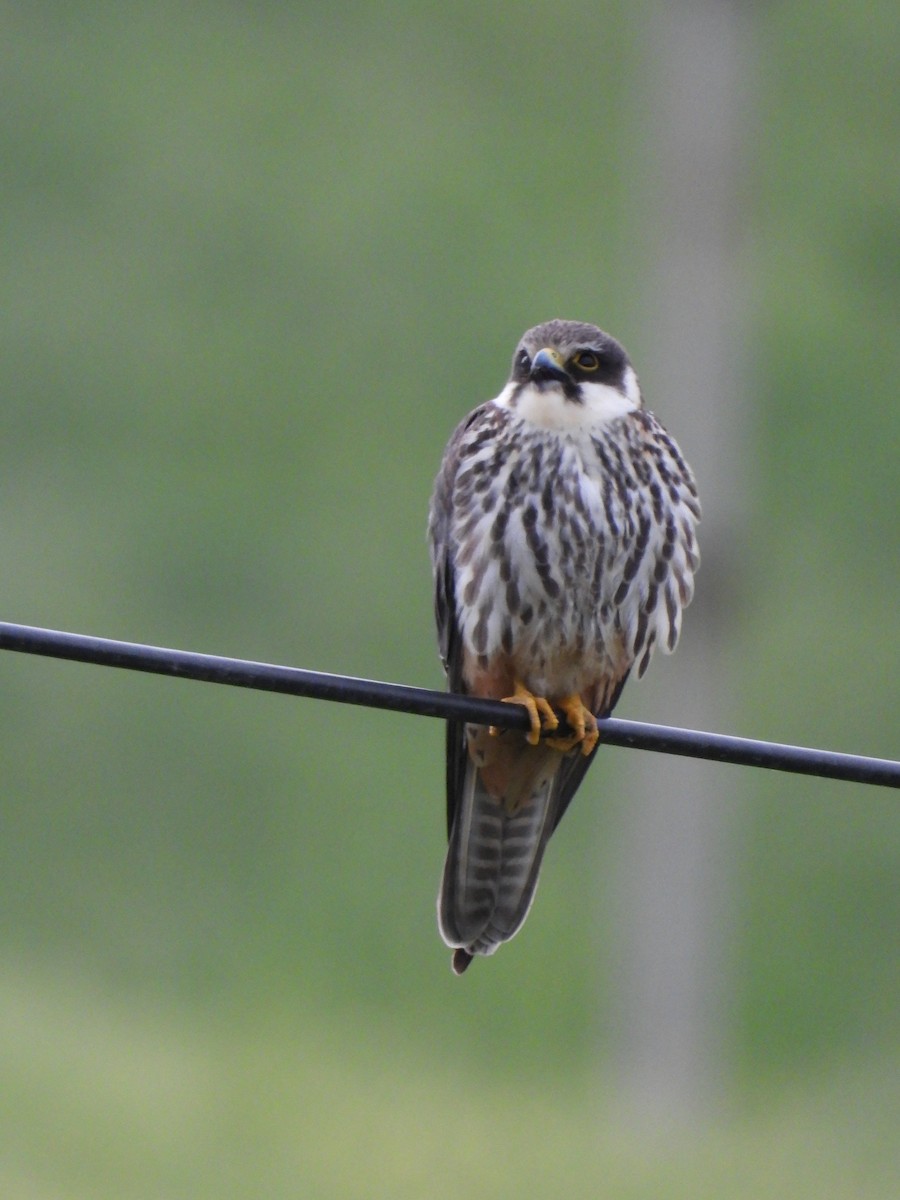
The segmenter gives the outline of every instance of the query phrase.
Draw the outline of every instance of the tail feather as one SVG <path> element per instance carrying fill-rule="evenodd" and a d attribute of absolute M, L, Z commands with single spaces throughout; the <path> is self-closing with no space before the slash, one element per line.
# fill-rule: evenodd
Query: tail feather
<path fill-rule="evenodd" d="M 475 954 L 490 954 L 516 933 L 525 919 L 533 899 L 544 851 L 555 824 L 556 794 L 554 769 L 536 769 L 530 791 L 512 810 L 487 791 L 473 762 L 467 760 L 453 823 L 438 904 L 440 932 L 448 945 L 457 948 L 453 967 L 460 973 Z M 547 763 L 559 764 L 559 755 L 547 750 Z"/>

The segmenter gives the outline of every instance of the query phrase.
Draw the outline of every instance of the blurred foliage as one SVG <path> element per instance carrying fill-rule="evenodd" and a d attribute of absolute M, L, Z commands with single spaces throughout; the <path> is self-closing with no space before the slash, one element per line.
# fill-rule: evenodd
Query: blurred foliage
<path fill-rule="evenodd" d="M 0 209 L 3 213 L 0 606 L 7 620 L 437 686 L 424 529 L 429 489 L 446 437 L 462 413 L 501 385 L 515 340 L 527 325 L 554 315 L 596 320 L 632 345 L 653 335 L 642 327 L 644 235 L 632 198 L 642 140 L 641 23 L 654 9 L 580 3 L 416 5 L 128 4 L 3 5 Z M 594 1094 L 604 1058 L 610 912 L 598 911 L 594 881 L 614 873 L 616 800 L 628 763 L 612 752 L 559 833 L 527 932 L 461 988 L 447 970 L 431 907 L 443 851 L 442 731 L 435 723 L 4 654 L 0 663 L 3 1192 L 11 1196 L 296 1195 L 298 1178 L 316 1195 L 573 1194 L 757 1196 L 885 1196 L 891 1154 L 884 1116 L 896 1103 L 900 827 L 890 793 L 745 772 L 733 1047 L 736 1110 L 716 1130 L 647 1155 L 618 1124 L 613 1096 Z M 760 75 L 742 232 L 752 312 L 747 361 L 754 466 L 748 577 L 754 582 L 738 645 L 743 733 L 882 755 L 896 755 L 897 597 L 898 176 L 894 154 L 896 14 L 884 0 L 853 6 L 797 1 L 758 8 L 754 37 Z"/>
<path fill-rule="evenodd" d="M 496 1063 L 461 1061 L 402 1020 L 352 1022 L 295 999 L 288 1005 L 255 1002 L 243 1010 L 211 1004 L 201 1012 L 155 1004 L 146 996 L 115 997 L 78 979 L 23 970 L 6 974 L 0 986 L 5 1073 L 0 1105 L 8 1145 L 0 1162 L 0 1186 L 8 1196 L 45 1195 L 80 1200 L 106 1195 L 128 1200 L 150 1196 L 237 1197 L 245 1195 L 448 1199 L 469 1193 L 491 1200 L 517 1195 L 608 1195 L 650 1200 L 660 1197 L 852 1197 L 856 1200 L 886 1200 L 896 1186 L 895 1115 L 900 1095 L 900 1060 L 865 1057 L 824 1077 L 814 1072 L 805 1085 L 774 1088 L 738 1122 L 724 1117 L 687 1144 L 681 1136 L 636 1134 L 623 1119 L 614 1094 L 589 1086 L 583 1077 L 553 1078 L 531 1066 L 509 1072 Z M 42 1164 L 36 1187 L 34 1163 Z"/>

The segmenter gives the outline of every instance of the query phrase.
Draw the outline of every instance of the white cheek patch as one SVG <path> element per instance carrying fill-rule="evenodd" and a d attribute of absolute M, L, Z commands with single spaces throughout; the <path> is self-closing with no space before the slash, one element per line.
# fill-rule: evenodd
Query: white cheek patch
<path fill-rule="evenodd" d="M 493 401 L 497 406 L 511 411 L 515 411 L 512 399 L 517 386 L 516 384 L 510 381 Z"/>
<path fill-rule="evenodd" d="M 589 430 L 626 415 L 640 407 L 640 394 L 635 373 L 629 366 L 623 380 L 624 392 L 605 384 L 581 382 L 580 387 L 582 402 L 567 400 L 560 386 L 552 386 L 541 389 L 527 385 L 516 394 L 517 384 L 509 383 L 495 400 L 496 404 L 512 412 L 532 425 L 558 432 L 581 431 Z"/>
<path fill-rule="evenodd" d="M 626 368 L 623 379 L 623 385 L 625 394 L 632 402 L 635 409 L 640 408 L 642 403 L 642 398 L 637 376 L 632 366 L 628 365 Z"/>
<path fill-rule="evenodd" d="M 581 393 L 585 407 L 591 418 L 591 424 L 607 422 L 624 416 L 640 407 L 641 400 L 636 374 L 630 366 L 626 368 L 623 380 L 623 392 L 608 385 L 586 382 L 581 382 Z"/>

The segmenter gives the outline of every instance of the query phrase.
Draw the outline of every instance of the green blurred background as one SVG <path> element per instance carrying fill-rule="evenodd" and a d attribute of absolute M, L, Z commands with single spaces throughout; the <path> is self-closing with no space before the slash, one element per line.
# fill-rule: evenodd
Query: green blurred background
<path fill-rule="evenodd" d="M 10 1198 L 296 1196 L 890 1197 L 898 1190 L 900 824 L 892 792 L 730 769 L 735 838 L 724 1089 L 716 1112 L 667 1136 L 630 1119 L 618 1102 L 612 983 L 617 906 L 603 902 L 628 793 L 628 752 L 607 750 L 555 840 L 536 910 L 513 945 L 456 981 L 436 932 L 433 904 L 443 853 L 442 728 L 430 721 L 7 654 L 0 656 L 0 1189 Z M 4 620 L 439 687 L 424 529 L 430 486 L 448 433 L 468 408 L 500 389 L 518 335 L 553 315 L 600 322 L 640 357 L 653 340 L 645 308 L 650 274 L 641 187 L 653 5 L 552 4 L 75 3 L 2 4 L 0 363 L 0 615 Z M 794 2 L 751 6 L 752 93 L 740 204 L 750 498 L 733 664 L 739 733 L 885 756 L 896 756 L 899 247 L 895 5 Z M 621 714 L 678 724 L 678 712 L 650 712 L 633 686 Z M 648 402 L 667 420 L 661 379 Z"/>

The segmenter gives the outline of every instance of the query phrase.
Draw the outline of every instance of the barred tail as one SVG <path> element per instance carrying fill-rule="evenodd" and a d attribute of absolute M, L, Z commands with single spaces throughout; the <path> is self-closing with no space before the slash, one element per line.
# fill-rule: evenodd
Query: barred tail
<path fill-rule="evenodd" d="M 555 823 L 554 774 L 543 773 L 536 781 L 532 793 L 511 812 L 485 790 L 473 762 L 467 760 L 453 824 L 438 902 L 439 928 L 445 942 L 456 949 L 453 968 L 460 974 L 476 954 L 489 955 L 516 933 L 525 919 L 533 899 L 544 851 Z"/>

